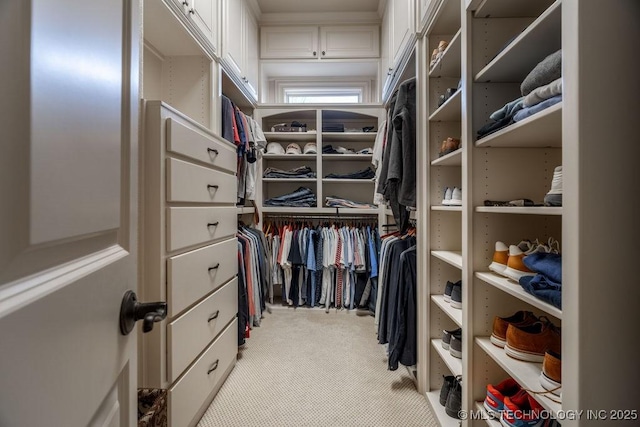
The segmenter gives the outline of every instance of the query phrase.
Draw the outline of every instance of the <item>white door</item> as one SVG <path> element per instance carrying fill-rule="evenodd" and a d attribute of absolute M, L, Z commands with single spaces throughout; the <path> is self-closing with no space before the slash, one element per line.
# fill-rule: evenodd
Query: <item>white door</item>
<path fill-rule="evenodd" d="M 377 25 L 351 25 L 349 26 L 324 26 L 320 27 L 320 32 L 321 58 L 376 58 L 380 56 L 379 49 L 379 36 L 380 30 Z"/>
<path fill-rule="evenodd" d="M 67 0 L 9 0 L 0 2 L 0 113 L 0 425 L 8 427 L 54 426 L 136 426 L 136 332 L 123 337 L 119 330 L 120 303 L 126 290 L 136 290 L 138 75 L 140 4 L 138 0 L 87 2 Z"/>

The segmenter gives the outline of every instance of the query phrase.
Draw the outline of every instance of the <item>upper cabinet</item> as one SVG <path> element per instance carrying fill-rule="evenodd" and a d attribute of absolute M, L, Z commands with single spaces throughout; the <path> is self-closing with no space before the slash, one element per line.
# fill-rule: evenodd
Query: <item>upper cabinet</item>
<path fill-rule="evenodd" d="M 223 0 L 222 14 L 223 18 L 222 63 L 223 67 L 238 87 L 253 100 L 257 100 L 258 86 L 258 25 L 255 17 L 251 9 L 245 0 Z"/>
<path fill-rule="evenodd" d="M 415 30 L 414 13 L 415 5 L 413 0 L 388 0 L 386 4 L 382 24 L 383 51 L 381 55 L 382 60 L 380 65 L 381 69 L 380 75 L 385 77 L 381 79 L 380 84 L 383 96 L 383 101 L 386 100 L 402 75 L 414 48 L 416 39 Z"/>
<path fill-rule="evenodd" d="M 218 49 L 218 2 L 209 0 L 185 0 L 183 3 L 188 17 L 201 32 L 204 37 L 210 42 L 213 47 L 214 52 L 217 53 Z"/>
<path fill-rule="evenodd" d="M 260 55 L 262 59 L 337 59 L 360 58 L 376 58 L 380 56 L 379 41 L 379 27 L 375 25 L 336 25 L 334 26 L 266 26 L 261 28 L 261 36 Z"/>

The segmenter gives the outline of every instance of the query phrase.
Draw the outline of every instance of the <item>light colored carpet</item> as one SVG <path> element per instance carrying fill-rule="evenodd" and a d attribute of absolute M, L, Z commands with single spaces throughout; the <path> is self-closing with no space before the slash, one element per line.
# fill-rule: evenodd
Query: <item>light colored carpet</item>
<path fill-rule="evenodd" d="M 197 427 L 308 426 L 428 427 L 438 425 L 425 398 L 418 393 L 406 369 L 401 364 L 397 371 L 388 371 L 383 347 L 377 343 L 372 316 L 363 317 L 344 311 L 326 313 L 322 310 L 279 308 L 265 314 L 261 327 L 254 328 L 245 346 L 240 352 L 236 366 L 201 420 Z"/>

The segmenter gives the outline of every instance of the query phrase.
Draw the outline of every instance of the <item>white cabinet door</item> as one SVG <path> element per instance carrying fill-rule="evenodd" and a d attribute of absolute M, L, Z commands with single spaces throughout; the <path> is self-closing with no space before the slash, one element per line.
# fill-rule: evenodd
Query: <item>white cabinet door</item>
<path fill-rule="evenodd" d="M 138 79 L 140 35 L 140 2 L 80 2 L 69 0 L 3 1 L 0 16 L 0 49 L 8 58 L 0 69 L 0 127 L 3 131 L 0 166 L 0 355 L 0 423 L 4 426 L 137 426 L 137 331 L 125 336 L 119 330 L 120 305 L 126 290 L 136 290 L 137 264 Z"/>
<path fill-rule="evenodd" d="M 244 30 L 245 20 L 243 19 L 244 7 L 244 0 L 224 0 L 223 5 L 223 32 L 224 36 L 223 41 L 223 56 L 225 61 L 233 70 L 238 76 L 242 75 L 244 48 Z"/>
<path fill-rule="evenodd" d="M 321 47 L 320 58 L 375 58 L 379 57 L 379 26 L 324 26 L 320 27 L 320 43 Z"/>
<path fill-rule="evenodd" d="M 381 56 L 380 65 L 380 93 L 382 94 L 388 80 L 392 77 L 393 69 L 393 52 L 391 51 L 393 30 L 393 2 L 388 0 L 386 7 L 381 26 L 381 51 L 380 58 Z"/>
<path fill-rule="evenodd" d="M 302 58 L 313 58 L 319 56 L 318 47 L 318 27 L 314 26 L 292 26 L 290 27 L 262 27 L 260 31 L 260 55 L 262 59 L 279 58 L 277 59 Z"/>
<path fill-rule="evenodd" d="M 412 13 L 411 0 L 392 0 L 394 4 L 393 7 L 393 42 L 392 46 L 393 58 L 393 64 L 397 64 L 398 60 L 410 38 L 410 36 L 413 30 L 413 17 Z"/>
<path fill-rule="evenodd" d="M 258 24 L 252 13 L 247 9 L 245 15 L 245 59 L 243 67 L 244 69 L 244 79 L 248 89 L 254 96 L 257 99 L 259 77 L 258 40 Z"/>
<path fill-rule="evenodd" d="M 187 13 L 189 17 L 203 34 L 212 44 L 216 53 L 218 49 L 217 4 L 217 0 L 188 0 L 188 8 Z"/>

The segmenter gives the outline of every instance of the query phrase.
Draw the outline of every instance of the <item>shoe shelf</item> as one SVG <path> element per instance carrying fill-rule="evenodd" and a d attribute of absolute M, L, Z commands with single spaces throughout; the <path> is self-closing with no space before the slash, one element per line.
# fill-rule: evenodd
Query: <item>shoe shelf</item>
<path fill-rule="evenodd" d="M 314 159 L 316 158 L 316 154 L 265 154 L 262 156 L 263 160 L 299 160 Z M 285 148 L 287 147 L 282 147 Z"/>
<path fill-rule="evenodd" d="M 526 29 L 475 76 L 475 82 L 512 82 L 521 83 L 533 68 L 545 57 L 561 48 L 561 0 L 557 0 L 545 11 Z"/>
<path fill-rule="evenodd" d="M 452 206 L 438 205 L 434 205 L 430 207 L 432 211 L 445 211 L 462 212 L 462 206 Z"/>
<path fill-rule="evenodd" d="M 555 317 L 560 320 L 562 319 L 562 311 L 556 307 L 543 301 L 528 293 L 518 284 L 491 272 L 476 272 L 475 276 L 482 281 L 499 289 L 545 312 Z"/>
<path fill-rule="evenodd" d="M 339 179 L 323 178 L 323 183 L 338 183 L 359 184 L 373 184 L 376 182 L 371 179 Z"/>
<path fill-rule="evenodd" d="M 431 251 L 431 255 L 457 268 L 462 269 L 462 251 Z"/>
<path fill-rule="evenodd" d="M 237 207 L 237 214 L 251 214 L 255 213 L 255 207 L 249 207 L 245 206 L 243 207 Z"/>
<path fill-rule="evenodd" d="M 334 161 L 342 161 L 363 160 L 372 160 L 372 154 L 323 154 L 322 156 L 323 160 Z"/>
<path fill-rule="evenodd" d="M 432 411 L 436 418 L 438 423 L 442 427 L 459 427 L 461 424 L 460 420 L 450 417 L 446 414 L 444 406 L 440 404 L 439 399 L 440 394 L 440 390 L 434 390 L 426 393 L 426 397 L 428 402 L 431 407 Z"/>
<path fill-rule="evenodd" d="M 462 149 L 458 149 L 444 156 L 438 158 L 432 161 L 431 164 L 433 166 L 462 166 Z"/>
<path fill-rule="evenodd" d="M 462 360 L 452 356 L 449 351 L 443 348 L 441 339 L 432 339 L 431 343 L 433 347 L 443 360 L 446 365 L 454 376 L 462 375 Z"/>
<path fill-rule="evenodd" d="M 503 207 L 481 206 L 476 207 L 476 212 L 483 213 L 513 214 L 543 215 L 562 215 L 563 212 L 562 207 L 549 207 L 545 206 L 531 207 Z"/>
<path fill-rule="evenodd" d="M 429 77 L 433 78 L 440 77 L 460 77 L 461 73 L 461 29 L 459 29 L 450 42 L 440 58 L 431 68 L 429 72 Z"/>
<path fill-rule="evenodd" d="M 487 425 L 491 427 L 502 427 L 501 423 L 498 419 L 501 417 L 488 413 L 484 407 L 484 402 L 475 402 L 475 409 L 477 414 L 482 414 L 482 419 L 486 421 Z"/>
<path fill-rule="evenodd" d="M 523 120 L 510 125 L 486 137 L 476 141 L 476 147 L 484 147 L 543 148 L 549 147 L 558 148 L 562 147 L 562 101 Z"/>
<path fill-rule="evenodd" d="M 268 182 L 289 183 L 306 183 L 315 182 L 318 180 L 315 178 L 262 178 L 262 182 Z"/>
<path fill-rule="evenodd" d="M 547 9 L 552 4 L 554 0 L 537 1 L 525 0 L 484 0 L 476 9 L 474 13 L 474 18 L 502 18 L 525 17 L 537 17 Z"/>
<path fill-rule="evenodd" d="M 443 295 L 431 295 L 431 300 L 446 314 L 460 327 L 462 326 L 462 310 L 454 308 L 445 300 Z"/>
<path fill-rule="evenodd" d="M 521 361 L 508 356 L 503 349 L 492 344 L 489 337 L 478 337 L 474 340 L 478 346 L 503 369 L 524 388 L 530 391 L 545 391 L 540 384 L 539 378 L 542 367 L 542 363 L 537 363 Z M 549 411 L 555 416 L 562 407 L 560 403 L 555 402 L 543 394 L 531 394 L 545 409 Z"/>
<path fill-rule="evenodd" d="M 317 135 L 315 131 L 309 131 L 305 132 L 264 132 L 266 139 L 270 142 L 315 142 L 317 138 Z"/>
<path fill-rule="evenodd" d="M 341 142 L 345 141 L 352 142 L 374 142 L 377 136 L 377 132 L 322 132 L 322 139 L 323 143 Z"/>
<path fill-rule="evenodd" d="M 430 115 L 429 120 L 431 122 L 436 122 L 461 121 L 461 108 L 462 92 L 459 88 L 452 96 Z"/>

